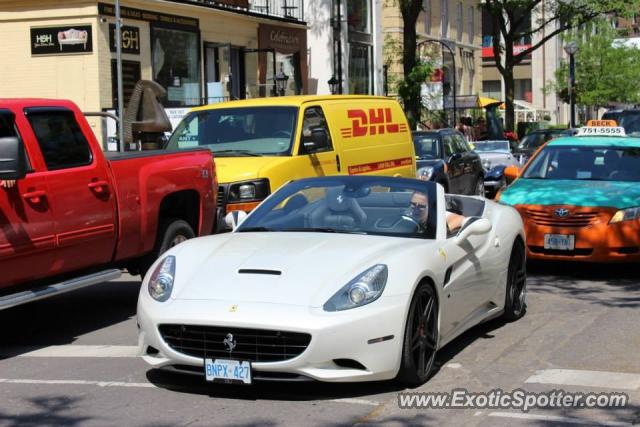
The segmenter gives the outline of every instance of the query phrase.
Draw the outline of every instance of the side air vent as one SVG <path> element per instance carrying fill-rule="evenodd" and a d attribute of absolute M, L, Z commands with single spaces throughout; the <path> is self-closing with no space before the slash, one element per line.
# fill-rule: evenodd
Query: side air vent
<path fill-rule="evenodd" d="M 237 274 L 252 274 L 273 275 L 281 275 L 282 273 L 283 272 L 277 270 L 257 269 L 239 269 Z"/>

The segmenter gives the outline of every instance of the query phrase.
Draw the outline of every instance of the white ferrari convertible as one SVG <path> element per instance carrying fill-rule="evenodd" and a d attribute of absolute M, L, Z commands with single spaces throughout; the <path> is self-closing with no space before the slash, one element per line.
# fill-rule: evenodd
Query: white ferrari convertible
<path fill-rule="evenodd" d="M 481 198 L 446 195 L 440 185 L 411 179 L 365 176 L 335 176 L 300 180 L 289 183 L 270 196 L 229 233 L 189 240 L 170 249 L 152 266 L 144 280 L 138 300 L 139 347 L 142 357 L 153 367 L 200 375 L 208 381 L 247 384 L 255 380 L 315 380 L 333 382 L 381 380 L 396 378 L 407 384 L 420 384 L 428 379 L 437 350 L 474 325 L 502 315 L 509 322 L 525 314 L 526 281 L 524 235 L 521 217 L 514 209 Z M 450 217 L 463 218 L 456 230 Z"/>

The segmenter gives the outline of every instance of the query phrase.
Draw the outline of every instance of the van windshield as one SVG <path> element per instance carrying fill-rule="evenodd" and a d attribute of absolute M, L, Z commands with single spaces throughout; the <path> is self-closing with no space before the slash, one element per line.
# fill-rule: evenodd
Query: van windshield
<path fill-rule="evenodd" d="M 196 147 L 207 147 L 219 157 L 232 156 L 275 156 L 290 155 L 293 144 L 298 111 L 298 107 L 270 107 L 227 108 L 193 112 L 186 116 L 173 133 L 167 145 L 167 149 L 176 149 Z"/>

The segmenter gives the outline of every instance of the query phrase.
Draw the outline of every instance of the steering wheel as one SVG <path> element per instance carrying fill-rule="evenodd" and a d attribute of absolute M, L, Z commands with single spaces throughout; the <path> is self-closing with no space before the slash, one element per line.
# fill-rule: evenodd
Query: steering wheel
<path fill-rule="evenodd" d="M 411 223 L 415 225 L 416 226 L 416 230 L 417 232 L 421 232 L 423 230 L 423 226 L 416 220 L 412 217 L 407 215 L 402 215 L 400 219 L 400 221 L 406 221 Z"/>
<path fill-rule="evenodd" d="M 272 134 L 272 137 L 275 137 L 282 136 L 286 138 L 290 138 L 291 136 L 291 131 L 279 130 Z"/>

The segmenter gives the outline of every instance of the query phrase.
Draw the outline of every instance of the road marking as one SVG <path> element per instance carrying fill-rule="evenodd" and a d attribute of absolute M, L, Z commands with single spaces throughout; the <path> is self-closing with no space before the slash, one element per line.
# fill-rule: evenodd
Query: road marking
<path fill-rule="evenodd" d="M 496 417 L 543 421 L 550 422 L 561 422 L 567 424 L 587 425 L 594 426 L 607 426 L 628 427 L 633 425 L 630 423 L 614 421 L 599 421 L 567 417 L 547 415 L 532 414 L 505 412 L 492 412 L 487 415 L 489 416 Z"/>
<path fill-rule="evenodd" d="M 85 385 L 103 387 L 116 387 L 139 388 L 157 388 L 153 383 L 136 383 L 112 381 L 97 381 L 75 380 L 46 380 L 24 379 L 8 379 L 0 378 L 0 383 L 17 384 L 26 384 L 49 385 Z"/>
<path fill-rule="evenodd" d="M 102 358 L 137 357 L 138 353 L 138 346 L 98 345 L 57 345 L 42 348 L 34 347 L 22 347 L 4 348 L 0 350 L 0 356 L 27 357 L 67 358 L 72 357 Z"/>
<path fill-rule="evenodd" d="M 380 404 L 379 402 L 371 401 L 363 399 L 349 398 L 343 398 L 341 399 L 333 399 L 329 401 L 333 402 L 342 403 L 354 404 L 372 406 L 379 406 Z"/>
<path fill-rule="evenodd" d="M 537 371 L 536 375 L 530 377 L 524 382 L 528 383 L 551 384 L 577 386 L 618 389 L 633 390 L 640 390 L 640 374 L 596 371 L 558 369 L 548 369 Z"/>

